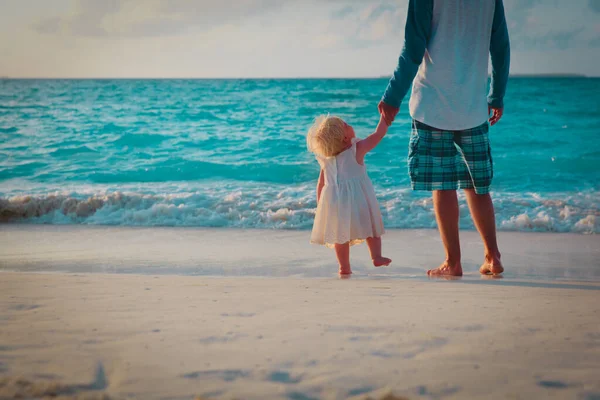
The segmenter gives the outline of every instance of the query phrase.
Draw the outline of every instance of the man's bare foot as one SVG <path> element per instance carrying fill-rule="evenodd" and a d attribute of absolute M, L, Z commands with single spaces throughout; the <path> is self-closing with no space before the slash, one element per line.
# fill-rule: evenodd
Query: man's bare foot
<path fill-rule="evenodd" d="M 436 269 L 428 270 L 426 275 L 433 277 L 455 276 L 455 277 L 463 275 L 462 267 L 460 263 L 456 264 L 450 264 L 446 261 Z"/>
<path fill-rule="evenodd" d="M 384 257 L 380 257 L 377 257 L 372 260 L 375 267 L 386 266 L 388 266 L 392 261 L 391 259 Z"/>
<path fill-rule="evenodd" d="M 351 277 L 352 273 L 351 269 L 344 269 L 340 268 L 338 272 L 338 274 L 341 279 L 346 279 Z"/>
<path fill-rule="evenodd" d="M 485 260 L 479 270 L 481 274 L 485 275 L 489 274 L 494 275 L 500 274 L 504 272 L 504 269 L 501 262 L 499 257 L 495 258 L 488 257 L 486 256 Z"/>

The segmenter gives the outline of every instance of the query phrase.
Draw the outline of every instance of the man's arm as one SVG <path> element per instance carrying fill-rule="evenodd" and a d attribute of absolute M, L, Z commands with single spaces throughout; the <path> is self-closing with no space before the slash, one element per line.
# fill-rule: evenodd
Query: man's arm
<path fill-rule="evenodd" d="M 405 31 L 404 47 L 399 58 L 398 64 L 390 80 L 379 107 L 380 111 L 389 125 L 392 121 L 399 108 L 402 101 L 410 88 L 425 54 L 426 49 L 431 33 L 431 29 L 433 10 L 433 0 L 410 0 L 408 10 Z M 387 114 L 393 113 L 390 120 Z"/>
<path fill-rule="evenodd" d="M 502 109 L 504 106 L 503 101 L 505 94 L 509 75 L 510 59 L 510 45 L 503 3 L 503 0 L 496 0 L 490 44 L 490 51 L 492 68 L 492 72 L 490 90 L 488 97 L 488 104 L 491 109 Z"/>

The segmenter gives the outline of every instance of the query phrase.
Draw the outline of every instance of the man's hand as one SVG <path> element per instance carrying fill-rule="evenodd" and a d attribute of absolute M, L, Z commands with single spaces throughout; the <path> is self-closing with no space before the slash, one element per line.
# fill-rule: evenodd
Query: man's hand
<path fill-rule="evenodd" d="M 488 106 L 488 116 L 493 110 L 493 115 L 489 118 L 489 122 L 491 126 L 495 125 L 501 118 L 503 115 L 503 108 L 496 108 Z"/>
<path fill-rule="evenodd" d="M 382 101 L 380 101 L 378 105 L 378 109 L 386 124 L 389 126 L 391 125 L 393 121 L 399 110 L 399 108 L 393 107 L 387 104 Z"/>

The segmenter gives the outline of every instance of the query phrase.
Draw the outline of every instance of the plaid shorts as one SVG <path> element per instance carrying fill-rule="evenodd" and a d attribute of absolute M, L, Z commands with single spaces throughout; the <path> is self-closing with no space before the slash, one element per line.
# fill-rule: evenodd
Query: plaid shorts
<path fill-rule="evenodd" d="M 446 131 L 431 127 L 413 119 L 411 136 L 409 145 L 408 164 L 412 190 L 441 190 L 474 189 L 477 194 L 488 194 L 493 175 L 493 164 L 488 135 L 489 127 L 487 122 L 475 128 L 459 131 Z"/>

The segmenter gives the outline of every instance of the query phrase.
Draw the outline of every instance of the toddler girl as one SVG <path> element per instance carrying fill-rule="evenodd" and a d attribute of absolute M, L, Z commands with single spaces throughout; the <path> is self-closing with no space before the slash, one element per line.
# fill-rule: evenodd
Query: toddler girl
<path fill-rule="evenodd" d="M 390 265 L 391 259 L 381 256 L 381 236 L 384 232 L 382 217 L 372 184 L 366 172 L 364 161 L 364 156 L 377 145 L 387 132 L 388 126 L 384 120 L 380 119 L 376 131 L 363 140 L 357 139 L 353 128 L 339 117 L 319 116 L 309 131 L 307 137 L 308 150 L 315 154 L 321 168 L 317 189 L 317 209 L 310 243 L 320 244 L 335 248 L 340 275 L 348 275 L 352 273 L 349 258 L 349 246 L 366 241 L 375 267 Z"/>

